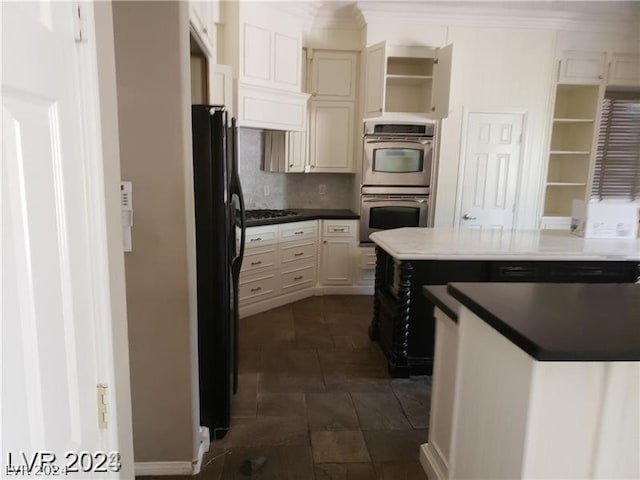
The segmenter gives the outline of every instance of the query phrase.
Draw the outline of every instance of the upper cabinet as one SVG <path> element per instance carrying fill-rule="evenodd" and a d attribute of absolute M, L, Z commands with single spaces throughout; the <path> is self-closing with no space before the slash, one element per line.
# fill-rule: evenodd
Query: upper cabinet
<path fill-rule="evenodd" d="M 189 12 L 190 28 L 201 47 L 207 55 L 211 57 L 213 55 L 215 46 L 215 32 L 214 25 L 219 19 L 219 6 L 218 2 L 210 1 L 189 1 Z"/>
<path fill-rule="evenodd" d="M 452 56 L 452 44 L 439 48 L 416 46 L 391 46 L 382 42 L 366 48 L 366 59 L 364 105 L 364 118 L 385 116 L 392 117 L 418 117 L 434 119 L 440 119 L 448 116 L 450 83 Z"/>
<path fill-rule="evenodd" d="M 241 5 L 238 19 L 239 63 L 238 79 L 244 83 L 249 83 L 260 86 L 301 93 L 301 72 L 302 30 L 298 23 L 284 17 L 283 12 L 279 12 L 271 8 L 257 8 L 253 3 L 249 9 Z"/>
<path fill-rule="evenodd" d="M 609 67 L 607 85 L 618 86 L 640 87 L 640 55 L 624 53 L 613 53 Z"/>
<path fill-rule="evenodd" d="M 566 50 L 563 54 L 560 64 L 558 83 L 563 84 L 598 84 L 602 83 L 605 75 L 606 63 L 606 52 L 596 51 L 588 51 Z"/>
<path fill-rule="evenodd" d="M 349 52 L 318 50 L 310 50 L 308 55 L 309 59 L 309 91 L 313 100 L 344 101 L 355 101 L 357 84 L 357 55 L 353 52 Z"/>
<path fill-rule="evenodd" d="M 309 95 L 302 93 L 302 28 L 299 21 L 274 5 L 251 2 L 224 2 L 224 38 L 222 44 L 224 63 L 232 66 L 235 87 L 238 125 L 242 127 L 246 127 L 293 131 L 303 131 L 306 123 L 306 105 Z"/>

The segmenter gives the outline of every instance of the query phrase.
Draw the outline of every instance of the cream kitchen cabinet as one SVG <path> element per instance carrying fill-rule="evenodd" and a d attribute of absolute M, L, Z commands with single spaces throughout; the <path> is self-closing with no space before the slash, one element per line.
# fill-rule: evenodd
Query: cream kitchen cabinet
<path fill-rule="evenodd" d="M 269 172 L 290 173 L 299 173 L 304 172 L 307 165 L 307 148 L 306 131 L 266 131 L 264 135 L 264 170 Z"/>
<path fill-rule="evenodd" d="M 301 53 L 302 49 L 302 26 L 297 19 L 276 6 L 267 4 L 236 2 L 225 2 L 225 15 L 224 48 L 225 62 L 234 65 L 234 74 L 238 80 L 246 84 L 300 93 L 302 89 L 301 81 L 302 65 Z"/>
<path fill-rule="evenodd" d="M 558 83 L 563 84 L 601 84 L 605 76 L 606 62 L 606 52 L 600 51 L 589 51 L 567 50 L 563 52 L 560 64 Z"/>
<path fill-rule="evenodd" d="M 365 53 L 366 61 L 365 72 L 364 117 L 369 118 L 382 116 L 404 118 L 422 118 L 439 119 L 448 117 L 451 67 L 452 57 L 452 45 L 438 48 L 423 46 L 392 46 L 382 42 L 366 48 Z"/>
<path fill-rule="evenodd" d="M 309 111 L 309 131 L 308 135 L 309 145 L 308 159 L 310 171 L 317 173 L 354 173 L 354 166 L 355 128 L 354 130 L 355 115 L 353 102 L 323 101 L 311 100 Z"/>
<path fill-rule="evenodd" d="M 625 53 L 613 53 L 611 57 L 611 61 L 609 65 L 607 84 L 611 86 L 636 87 L 640 87 L 640 55 Z"/>
<path fill-rule="evenodd" d="M 356 258 L 358 221 L 354 220 L 322 220 L 322 229 L 320 259 L 321 260 L 319 282 L 322 285 L 352 285 L 354 282 L 354 259 Z"/>
<path fill-rule="evenodd" d="M 307 54 L 308 62 L 308 90 L 311 94 L 312 100 L 343 101 L 355 101 L 357 97 L 357 82 L 358 52 L 346 51 L 310 50 Z"/>
<path fill-rule="evenodd" d="M 213 55 L 215 47 L 215 32 L 214 25 L 219 19 L 219 6 L 218 2 L 210 1 L 189 1 L 189 14 L 190 28 L 196 39 L 206 54 L 210 57 Z"/>

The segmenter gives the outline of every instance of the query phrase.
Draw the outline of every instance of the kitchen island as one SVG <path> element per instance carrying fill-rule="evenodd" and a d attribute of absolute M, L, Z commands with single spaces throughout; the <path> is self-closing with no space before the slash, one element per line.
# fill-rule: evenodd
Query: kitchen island
<path fill-rule="evenodd" d="M 430 478 L 640 478 L 640 335 L 640 285 L 462 283 L 449 284 L 448 291 L 461 305 L 449 325 L 456 330 L 456 360 L 454 393 L 447 403 L 454 406 L 450 421 L 441 424 L 437 441 L 448 441 L 433 450 L 429 445 L 435 440 L 430 427 L 429 442 L 421 448 L 421 461 Z M 441 292 L 429 289 L 428 296 L 445 298 Z M 434 453 L 444 452 L 444 457 L 434 461 Z"/>
<path fill-rule="evenodd" d="M 431 373 L 433 364 L 434 327 L 433 304 L 421 294 L 421 285 L 445 285 L 451 282 L 627 283 L 637 282 L 640 257 L 640 240 L 622 240 L 584 239 L 563 231 L 506 231 L 442 228 L 401 228 L 373 233 L 370 238 L 376 244 L 376 261 L 374 313 L 369 332 L 371 338 L 378 341 L 387 358 L 390 374 L 395 377 L 404 377 Z"/>

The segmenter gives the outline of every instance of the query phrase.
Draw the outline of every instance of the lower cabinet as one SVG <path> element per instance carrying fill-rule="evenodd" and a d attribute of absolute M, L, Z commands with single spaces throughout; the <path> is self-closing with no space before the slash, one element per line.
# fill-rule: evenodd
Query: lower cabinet
<path fill-rule="evenodd" d="M 375 271 L 375 252 L 373 247 L 358 247 L 358 220 L 313 220 L 247 228 L 245 250 L 239 285 L 240 316 L 251 315 L 314 295 L 331 294 L 372 294 Z"/>
<path fill-rule="evenodd" d="M 354 281 L 354 259 L 356 256 L 357 240 L 357 221 L 351 220 L 322 220 L 321 265 L 319 283 L 323 285 L 351 285 Z"/>

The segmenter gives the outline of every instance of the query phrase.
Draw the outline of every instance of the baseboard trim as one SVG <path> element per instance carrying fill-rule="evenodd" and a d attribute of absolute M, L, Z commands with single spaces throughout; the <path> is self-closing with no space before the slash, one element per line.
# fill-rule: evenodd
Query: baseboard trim
<path fill-rule="evenodd" d="M 353 285 L 341 286 L 335 285 L 337 286 L 320 286 L 316 287 L 316 295 L 373 295 L 374 291 L 374 285 Z"/>
<path fill-rule="evenodd" d="M 159 476 L 178 475 L 191 475 L 193 471 L 193 466 L 192 462 L 186 461 L 170 461 L 166 462 L 136 462 L 134 466 L 135 476 L 150 476 L 155 475 Z"/>
<path fill-rule="evenodd" d="M 430 480 L 446 480 L 448 477 L 448 469 L 447 467 L 438 453 L 428 442 L 420 446 L 420 454 L 419 459 L 425 473 Z"/>
<path fill-rule="evenodd" d="M 239 309 L 239 314 L 240 318 L 253 315 L 275 308 L 312 296 L 314 296 L 315 288 L 307 288 L 297 291 L 267 299 L 244 306 Z"/>
<path fill-rule="evenodd" d="M 374 295 L 374 285 L 368 285 L 322 286 L 318 286 L 307 288 L 286 294 L 277 296 L 243 306 L 239 310 L 239 316 L 242 318 L 253 315 L 297 301 L 312 296 L 335 295 Z"/>

